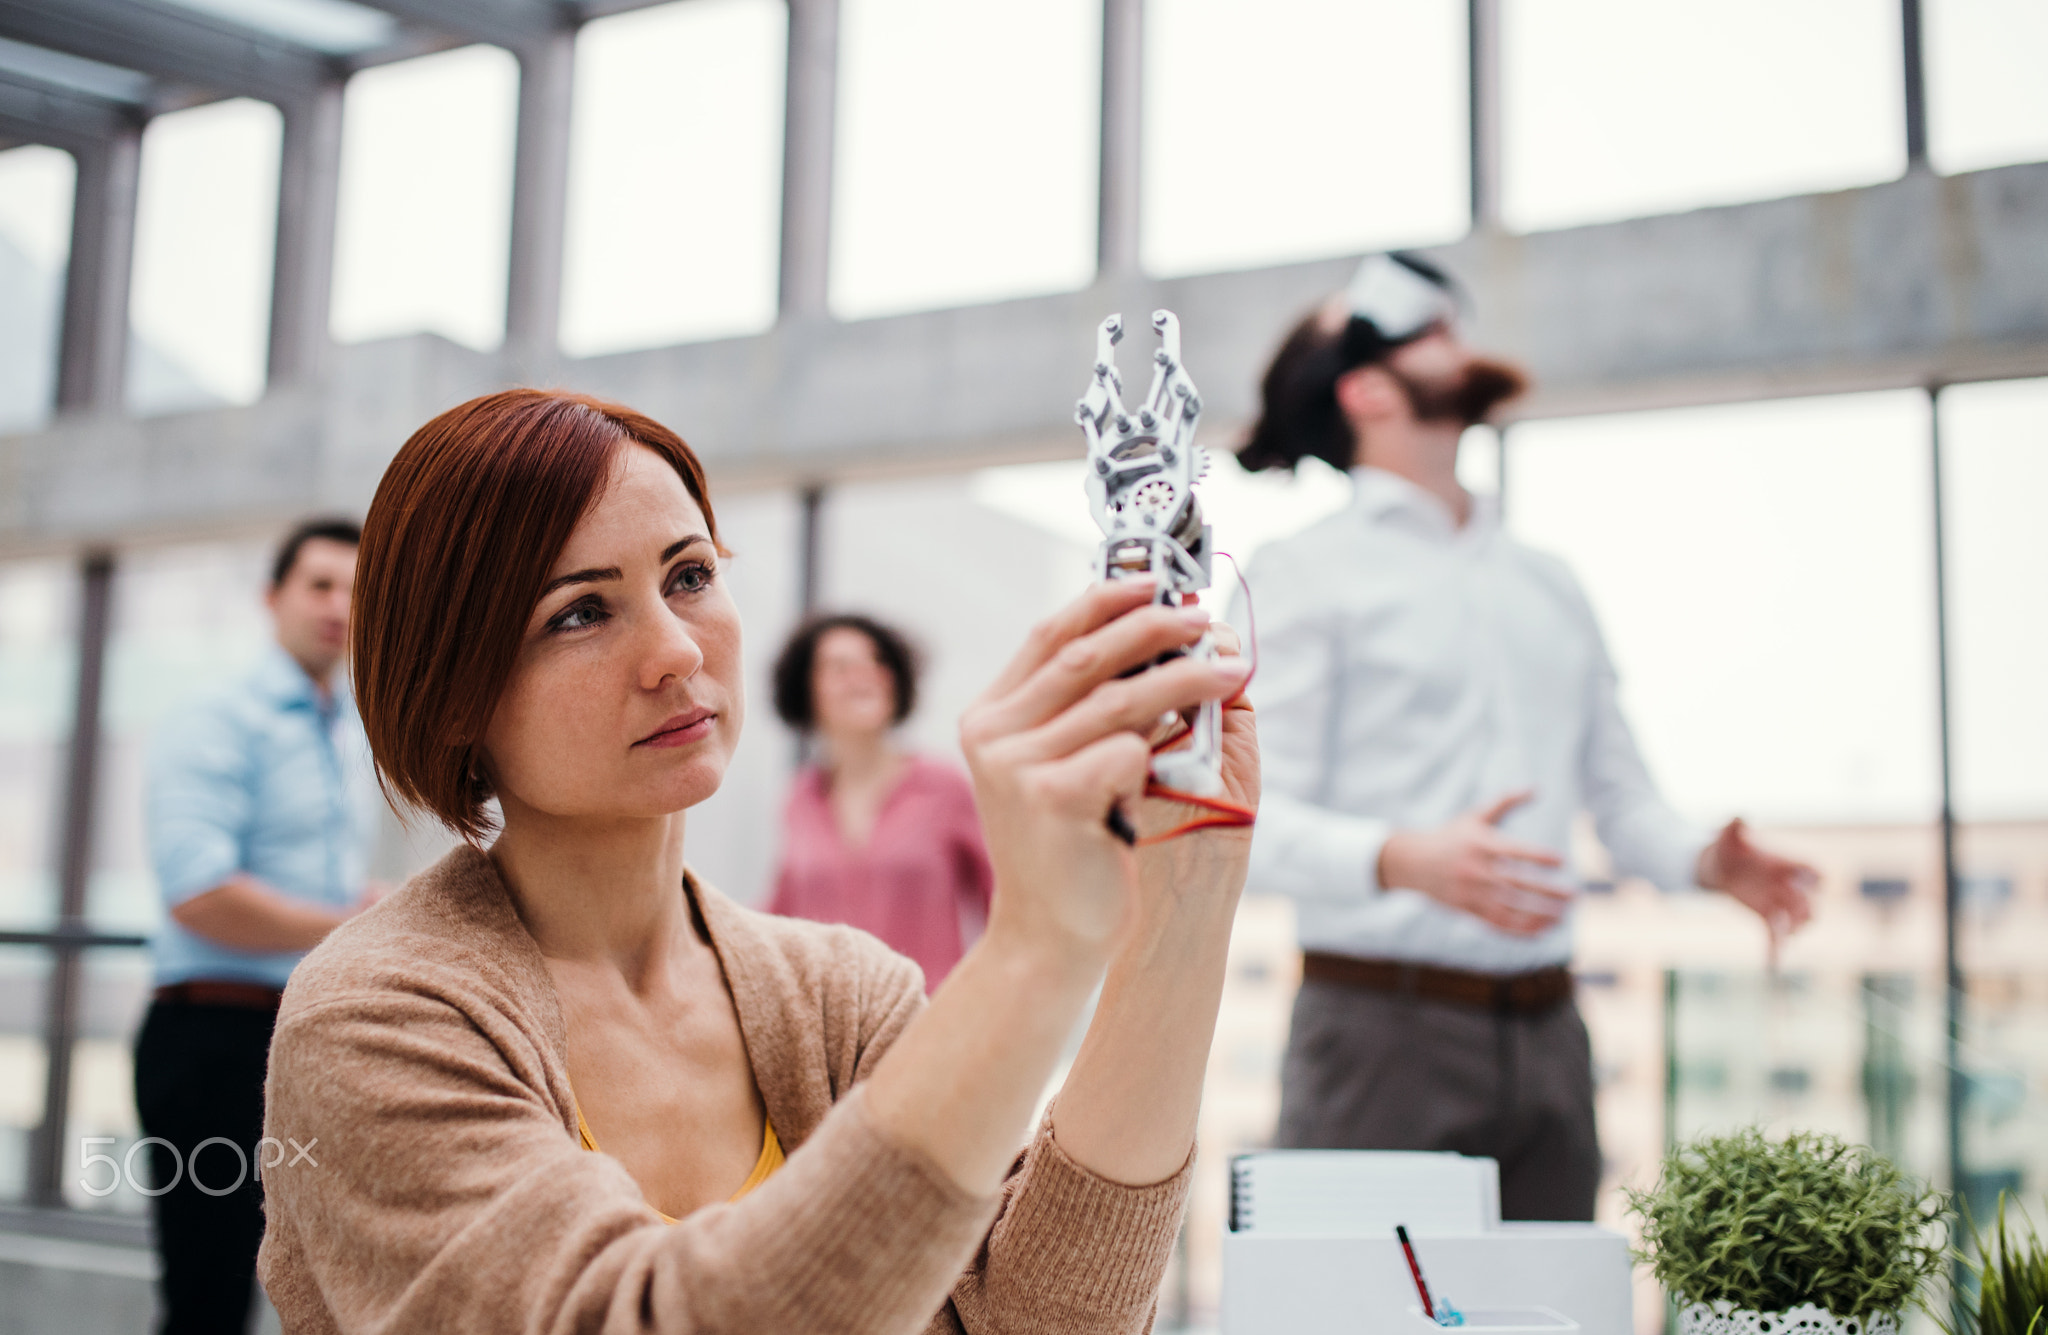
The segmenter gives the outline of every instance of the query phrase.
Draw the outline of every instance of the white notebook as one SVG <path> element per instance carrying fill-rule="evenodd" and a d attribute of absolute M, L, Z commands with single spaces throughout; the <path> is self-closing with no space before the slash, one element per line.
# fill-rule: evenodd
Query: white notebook
<path fill-rule="evenodd" d="M 1404 1225 L 1413 1237 L 1459 1237 L 1494 1231 L 1500 1223 L 1498 1165 L 1493 1159 L 1445 1153 L 1383 1151 L 1277 1150 L 1243 1154 L 1232 1159 L 1232 1231 L 1300 1237 L 1390 1237 L 1396 1225 Z"/>

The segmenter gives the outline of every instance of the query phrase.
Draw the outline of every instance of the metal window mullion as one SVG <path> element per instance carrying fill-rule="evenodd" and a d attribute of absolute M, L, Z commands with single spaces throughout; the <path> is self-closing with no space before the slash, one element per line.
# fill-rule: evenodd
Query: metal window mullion
<path fill-rule="evenodd" d="M 1947 1154 L 1951 1190 L 1961 1195 L 1965 1184 L 1965 1151 L 1962 1121 L 1967 1089 L 1966 1075 L 1960 1069 L 1964 995 L 1957 936 L 1960 881 L 1956 848 L 1957 827 L 1954 798 L 1952 707 L 1947 576 L 1947 529 L 1944 512 L 1943 447 L 1940 425 L 1940 392 L 1938 386 L 1929 388 L 1929 458 L 1932 488 L 1932 539 L 1940 788 L 1940 832 L 1943 912 L 1945 1061 L 1947 1118 Z"/>
<path fill-rule="evenodd" d="M 823 600 L 821 584 L 822 576 L 823 509 L 827 490 L 821 483 L 805 486 L 799 493 L 800 516 L 798 540 L 798 600 L 800 617 L 807 618 L 817 612 Z"/>
<path fill-rule="evenodd" d="M 112 553 L 95 550 L 82 563 L 75 709 L 67 759 L 58 874 L 60 932 L 83 932 L 89 875 L 101 726 L 101 703 L 114 566 Z M 42 1118 L 32 1142 L 28 1196 L 37 1206 L 60 1207 L 73 1043 L 77 1035 L 81 994 L 81 954 L 77 945 L 53 945 L 45 1013 L 46 1076 Z"/>
<path fill-rule="evenodd" d="M 1902 83 L 1905 143 L 1908 171 L 1925 168 L 1929 161 L 1928 114 L 1926 88 L 1924 15 L 1921 0 L 1901 0 Z"/>
<path fill-rule="evenodd" d="M 26 946 L 64 951 L 73 951 L 91 948 L 142 948 L 150 945 L 149 937 L 140 934 L 99 932 L 84 928 L 73 927 L 41 931 L 0 930 L 0 946 Z"/>
<path fill-rule="evenodd" d="M 812 483 L 801 488 L 798 494 L 799 508 L 796 561 L 798 622 L 804 622 L 819 612 L 823 601 L 823 512 L 828 490 L 822 483 Z M 808 730 L 798 730 L 793 743 L 793 764 L 800 767 L 810 759 L 811 736 Z"/>

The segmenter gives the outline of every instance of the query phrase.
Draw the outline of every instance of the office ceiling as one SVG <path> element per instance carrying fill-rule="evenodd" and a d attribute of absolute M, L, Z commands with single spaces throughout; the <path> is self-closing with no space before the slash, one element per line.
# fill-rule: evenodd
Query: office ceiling
<path fill-rule="evenodd" d="M 475 42 L 488 42 L 514 49 L 602 15 L 645 6 L 649 0 L 249 0 L 0 0 L 0 146 L 34 141 L 69 148 L 95 141 L 157 113 L 230 97 L 247 96 L 287 105 L 366 67 Z"/>

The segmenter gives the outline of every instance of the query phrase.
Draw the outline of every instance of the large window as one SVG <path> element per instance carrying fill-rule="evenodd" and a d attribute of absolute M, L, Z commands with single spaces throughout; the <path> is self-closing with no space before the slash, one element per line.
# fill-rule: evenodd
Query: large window
<path fill-rule="evenodd" d="M 1516 230 L 1536 230 L 1871 183 L 1896 176 L 1905 166 L 1898 4 L 1893 0 L 1729 0 L 1708 6 L 1668 0 L 1503 0 L 1505 217 Z"/>
<path fill-rule="evenodd" d="M 1757 1122 L 1828 1130 L 1877 1144 L 1921 1174 L 1945 1175 L 1941 1023 L 1940 787 L 1930 409 L 1924 393 L 1901 391 L 1519 424 L 1507 436 L 1507 512 L 1511 533 L 1565 559 L 1592 602 L 1620 676 L 1623 706 L 1659 787 L 1704 835 L 1735 814 L 1750 820 L 1761 842 L 1811 862 L 1820 872 L 1815 921 L 1771 960 L 1760 920 L 1720 894 L 1667 895 L 1616 877 L 1588 828 L 1574 851 L 1580 872 L 1597 888 L 1576 911 L 1581 1001 L 1592 1035 L 1606 1175 L 1600 1217 L 1625 1227 L 1619 1186 L 1647 1184 L 1668 1141 Z M 1652 1289 L 1639 1293 L 1638 1316 L 1653 1321 L 1663 1301 Z"/>
<path fill-rule="evenodd" d="M 71 156 L 55 149 L 33 145 L 0 152 L 0 345 L 10 350 L 0 361 L 0 433 L 31 428 L 48 418 L 54 401 L 65 275 L 68 262 L 75 169 Z"/>
<path fill-rule="evenodd" d="M 822 604 L 835 609 L 866 610 L 903 627 L 928 651 L 920 707 L 907 728 L 918 747 L 957 756 L 957 719 L 1010 659 L 1029 626 L 1076 595 L 1086 585 L 1086 548 L 1078 541 L 998 511 L 981 498 L 973 478 L 957 476 L 927 480 L 865 484 L 835 490 L 825 511 Z M 1086 505 L 1075 475 L 1070 505 L 1086 524 Z"/>
<path fill-rule="evenodd" d="M 2048 620 L 2048 527 L 2040 523 L 2037 501 L 2048 494 L 2048 379 L 1954 387 L 1941 394 L 1954 711 L 1957 806 L 1965 820 L 1999 820 L 2048 817 Z"/>
<path fill-rule="evenodd" d="M 261 397 L 266 381 L 282 121 L 275 107 L 243 98 L 156 117 L 143 134 L 130 311 L 134 329 L 127 367 L 129 404 L 140 413 L 171 412 L 226 403 L 247 403 Z"/>
<path fill-rule="evenodd" d="M 2048 46 L 2048 9 L 2034 0 L 1927 0 L 1924 6 L 1927 36 L 1930 153 L 1938 170 L 1955 172 L 2048 158 Z"/>
<path fill-rule="evenodd" d="M 2039 1040 L 2048 1030 L 2048 977 L 2043 977 L 2041 943 L 2048 934 L 2048 658 L 2048 537 L 2033 503 L 2048 491 L 2048 379 L 1955 387 L 1941 395 L 1955 802 L 1960 823 L 1957 858 L 1964 889 L 1958 945 L 1967 979 L 1960 1065 L 1966 1073 L 1963 1127 L 1967 1184 L 1980 1211 L 2004 1188 L 2037 1197 L 2048 1180 L 2048 1057 Z"/>
<path fill-rule="evenodd" d="M 1094 274 L 1100 0 L 1040 0 L 1025 6 L 994 0 L 845 0 L 841 7 L 837 139 L 832 218 L 830 305 L 841 318 L 857 318 L 1077 288 Z"/>
<path fill-rule="evenodd" d="M 1142 253 L 1146 269 L 1164 275 L 1235 269 L 1382 247 L 1446 242 L 1464 233 L 1469 215 L 1465 4 L 1456 0 L 1153 0 L 1146 7 Z"/>
<path fill-rule="evenodd" d="M 757 331 L 773 323 L 776 314 L 786 11 L 780 0 L 690 0 L 592 22 L 578 36 L 561 344 L 572 357 Z"/>
<path fill-rule="evenodd" d="M 1777 821 L 1927 820 L 1939 800 L 1932 591 L 1932 509 L 1925 395 L 1903 391 L 1854 397 L 1786 401 L 1520 425 L 1510 435 L 1508 512 L 1516 534 L 1567 559 L 1596 607 L 1621 677 L 1623 697 L 1654 774 L 1679 807 L 1704 821 L 1740 813 Z"/>
<path fill-rule="evenodd" d="M 477 349 L 494 348 L 503 338 L 519 71 L 514 57 L 497 47 L 475 46 L 362 71 L 351 79 L 346 94 L 332 321 L 333 335 L 344 342 L 430 331 Z"/>

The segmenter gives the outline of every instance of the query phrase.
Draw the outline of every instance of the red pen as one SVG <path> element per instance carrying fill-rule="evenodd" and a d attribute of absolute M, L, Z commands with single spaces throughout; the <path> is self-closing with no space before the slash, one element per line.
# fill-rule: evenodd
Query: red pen
<path fill-rule="evenodd" d="M 1435 1315 L 1431 1298 L 1405 1226 L 1397 1225 L 1395 1231 L 1406 1258 L 1414 1282 L 1420 1298 L 1425 1315 L 1434 1321 Z"/>

